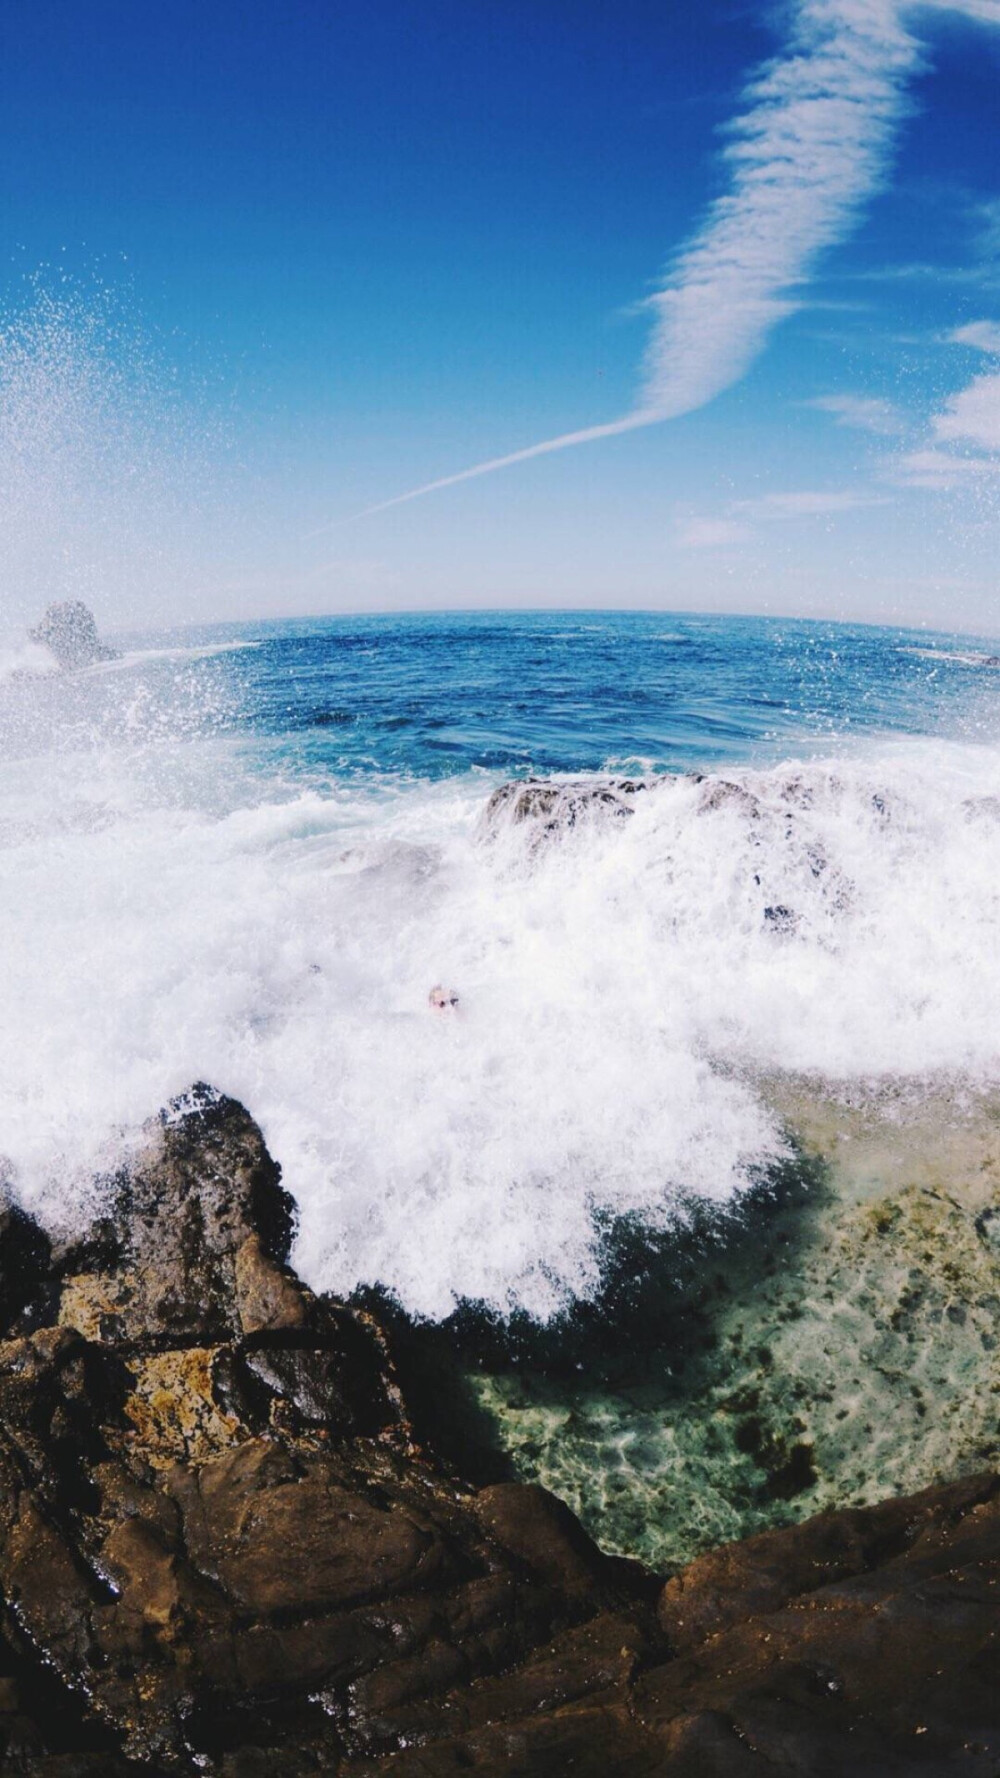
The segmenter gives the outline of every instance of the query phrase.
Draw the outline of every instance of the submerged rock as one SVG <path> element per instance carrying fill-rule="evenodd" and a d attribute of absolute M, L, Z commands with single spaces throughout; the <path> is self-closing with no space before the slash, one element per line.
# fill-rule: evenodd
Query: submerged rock
<path fill-rule="evenodd" d="M 81 600 L 69 600 L 50 604 L 39 623 L 29 632 L 30 639 L 48 648 L 61 668 L 67 671 L 76 671 L 97 663 L 119 658 L 118 653 L 100 640 L 94 615 Z"/>
<path fill-rule="evenodd" d="M 823 1517 L 703 1558 L 664 1586 L 637 1564 L 603 1555 L 567 1508 L 542 1488 L 504 1481 L 477 1491 L 417 1445 L 384 1331 L 370 1315 L 311 1294 L 287 1266 L 294 1210 L 256 1127 L 241 1107 L 200 1087 L 152 1124 L 104 1222 L 83 1242 L 51 1252 L 30 1225 L 11 1224 L 0 1259 L 25 1271 L 22 1288 L 7 1287 L 0 1364 L 0 1775 L 44 1778 L 209 1772 L 221 1778 L 305 1778 L 306 1774 L 431 1778 L 452 1773 L 734 1778 L 762 1769 L 789 1774 L 994 1773 L 1000 1749 L 993 1582 L 1000 1557 L 1000 1484 L 992 1475 L 886 1506 Z"/>
<path fill-rule="evenodd" d="M 568 1502 L 602 1546 L 638 1555 L 653 1568 L 679 1569 L 706 1550 L 822 1510 L 869 1506 L 996 1463 L 1000 1386 L 1000 1099 L 958 1112 L 949 1095 L 913 1101 L 907 1092 L 854 1106 L 816 1096 L 810 1086 L 770 1083 L 776 1109 L 805 1146 L 783 1179 L 742 1200 L 739 1213 L 673 1230 L 654 1246 L 625 1245 L 600 1314 L 579 1307 L 572 1324 L 511 1361 L 504 1350 L 459 1353 L 459 1386 L 470 1393 L 482 1446 L 502 1448 L 520 1478 L 541 1482 Z"/>

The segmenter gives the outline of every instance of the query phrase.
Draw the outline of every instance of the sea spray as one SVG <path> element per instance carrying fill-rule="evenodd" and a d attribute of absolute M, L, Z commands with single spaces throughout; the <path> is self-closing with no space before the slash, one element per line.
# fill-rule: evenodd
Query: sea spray
<path fill-rule="evenodd" d="M 231 443 L 222 403 L 208 399 L 204 378 L 197 388 L 137 315 L 125 281 L 94 274 L 76 279 L 44 269 L 5 290 L 0 335 L 0 644 L 12 650 L 51 600 L 81 599 L 94 610 L 100 627 L 127 622 L 147 624 L 190 601 L 232 544 L 236 484 L 229 465 Z M 7 652 L 0 654 L 0 676 L 8 668 Z"/>
<path fill-rule="evenodd" d="M 997 1077 L 1000 755 L 992 745 L 955 740 L 860 740 L 834 757 L 789 762 L 676 775 L 634 798 L 630 815 L 558 824 L 540 838 L 529 822 L 483 823 L 496 775 L 474 767 L 428 715 L 454 636 L 430 625 L 385 623 L 341 650 L 338 630 L 246 635 L 257 647 L 207 655 L 136 647 L 127 661 L 63 681 L 10 682 L 0 712 L 7 748 L 0 804 L 4 1008 L 0 1025 L 0 1145 L 17 1192 L 50 1221 L 79 1226 L 94 1201 L 93 1177 L 113 1166 L 152 1110 L 199 1078 L 237 1095 L 254 1110 L 300 1208 L 296 1261 L 314 1285 L 342 1291 L 379 1283 L 415 1315 L 442 1318 L 463 1298 L 544 1319 L 601 1287 L 604 1231 L 622 1217 L 663 1232 L 694 1198 L 731 1204 L 785 1153 L 785 1136 L 759 1082 L 777 1069 L 847 1083 Z M 313 709 L 359 710 L 350 722 L 303 729 L 296 711 L 303 683 Z M 460 1016 L 444 1022 L 428 1013 L 427 990 L 442 979 L 460 991 Z M 590 656 L 576 655 L 581 724 L 588 724 Z M 739 630 L 710 629 L 712 658 L 741 647 Z M 399 751 L 448 765 L 437 777 L 398 765 Z M 364 701 L 384 695 L 384 727 L 365 728 Z M 595 660 L 607 662 L 607 632 L 594 624 Z M 695 693 L 699 669 L 689 650 L 682 672 Z M 468 685 L 470 712 L 486 694 Z"/>

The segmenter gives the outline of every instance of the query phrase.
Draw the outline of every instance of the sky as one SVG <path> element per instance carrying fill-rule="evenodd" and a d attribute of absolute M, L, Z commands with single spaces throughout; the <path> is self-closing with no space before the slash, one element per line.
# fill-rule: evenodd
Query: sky
<path fill-rule="evenodd" d="M 791 613 L 1000 632 L 1000 0 L 817 0 L 585 1 L 527 0 L 382 0 L 214 0 L 214 4 L 4 0 L 0 19 L 0 627 L 24 622 L 47 597 L 86 596 L 106 626 L 407 607 L 596 606 Z"/>

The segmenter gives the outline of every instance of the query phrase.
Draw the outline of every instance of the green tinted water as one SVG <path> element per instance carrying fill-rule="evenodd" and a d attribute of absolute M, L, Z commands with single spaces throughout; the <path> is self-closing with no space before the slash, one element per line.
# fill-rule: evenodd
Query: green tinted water
<path fill-rule="evenodd" d="M 714 1224 L 696 1216 L 656 1253 L 625 1241 L 605 1312 L 584 1311 L 558 1332 L 517 1331 L 507 1342 L 457 1335 L 455 1388 L 436 1416 L 458 1428 L 456 1456 L 477 1442 L 482 1464 L 506 1464 L 518 1477 L 542 1482 L 569 1502 L 604 1546 L 668 1568 L 706 1547 L 834 1505 L 868 1502 L 996 1461 L 1000 1438 L 1000 1104 L 940 1097 L 842 1103 L 787 1085 L 770 1091 L 799 1144 L 799 1163 L 737 1216 Z"/>

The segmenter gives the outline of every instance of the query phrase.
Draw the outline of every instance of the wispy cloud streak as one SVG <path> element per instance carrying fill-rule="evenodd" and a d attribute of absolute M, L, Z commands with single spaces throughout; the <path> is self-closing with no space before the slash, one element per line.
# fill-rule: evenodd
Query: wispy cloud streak
<path fill-rule="evenodd" d="M 659 420 L 675 417 L 708 402 L 746 373 L 772 328 L 797 306 L 796 290 L 810 272 L 819 253 L 843 237 L 859 207 L 879 182 L 920 49 L 889 0 L 804 0 L 785 53 L 764 69 L 749 89 L 750 108 L 732 125 L 725 157 L 733 169 L 732 188 L 715 203 L 700 234 L 669 269 L 664 287 L 653 300 L 658 320 L 647 356 L 642 406 Z"/>
<path fill-rule="evenodd" d="M 667 268 L 663 283 L 647 304 L 655 317 L 636 406 L 617 420 L 572 431 L 445 476 L 366 509 L 359 518 L 531 459 L 673 419 L 707 404 L 746 374 L 775 325 L 800 306 L 800 289 L 821 253 L 841 239 L 884 175 L 898 123 L 906 108 L 906 84 L 920 62 L 920 45 L 903 21 L 911 12 L 948 10 L 1000 26 L 1000 0 L 814 0 L 796 0 L 786 49 L 757 73 L 746 91 L 747 109 L 730 125 L 724 159 L 731 171 L 730 188 L 713 203 L 698 234 Z"/>
<path fill-rule="evenodd" d="M 831 415 L 838 425 L 885 436 L 896 435 L 905 430 L 905 420 L 893 404 L 885 399 L 854 394 L 819 396 L 804 405 Z"/>

